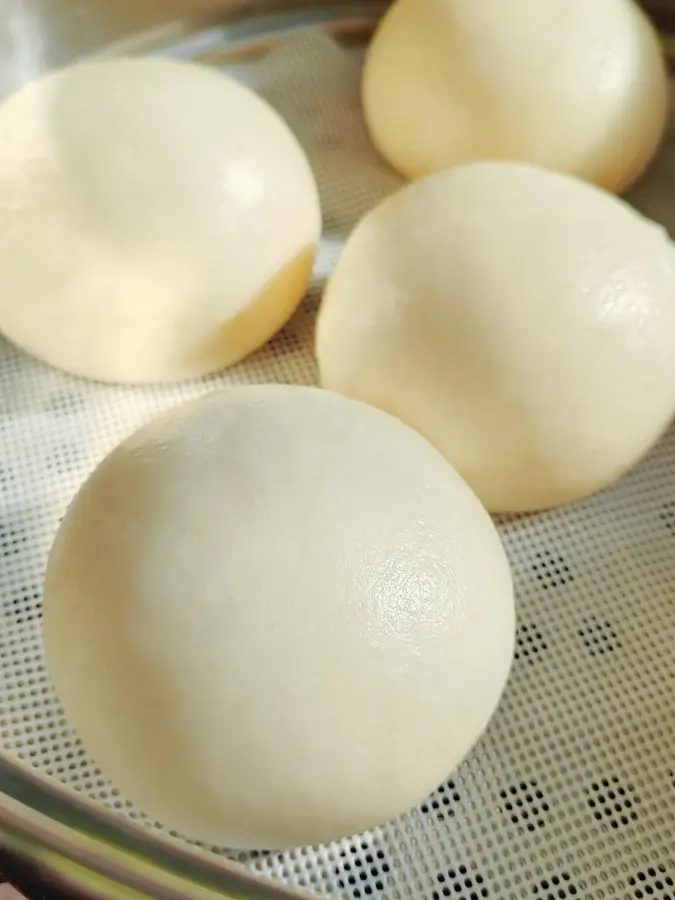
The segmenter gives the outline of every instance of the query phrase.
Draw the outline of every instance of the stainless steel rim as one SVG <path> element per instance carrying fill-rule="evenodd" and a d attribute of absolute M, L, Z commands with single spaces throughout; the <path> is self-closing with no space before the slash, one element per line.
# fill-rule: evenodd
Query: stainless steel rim
<path fill-rule="evenodd" d="M 6 871 L 11 879 L 12 865 L 18 865 L 28 878 L 68 894 L 108 900 L 120 897 L 161 897 L 167 900 L 222 898 L 249 900 L 267 900 L 271 898 L 298 898 L 306 895 L 255 877 L 242 866 L 228 859 L 217 860 L 187 846 L 166 847 L 156 836 L 111 815 L 43 780 L 28 768 L 5 759 L 0 761 L 0 782 L 2 789 L 0 808 L 0 849 L 11 860 Z"/>

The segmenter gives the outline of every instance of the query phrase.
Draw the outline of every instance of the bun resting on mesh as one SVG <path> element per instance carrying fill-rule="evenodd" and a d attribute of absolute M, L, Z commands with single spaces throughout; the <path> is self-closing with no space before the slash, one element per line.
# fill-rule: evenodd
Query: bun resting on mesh
<path fill-rule="evenodd" d="M 644 171 L 662 139 L 668 114 L 668 79 L 658 37 L 641 8 L 629 0 L 426 0 L 397 0 L 386 14 L 372 42 L 366 62 L 363 89 L 364 110 L 375 145 L 397 170 L 413 179 L 459 164 L 484 159 L 515 160 L 571 173 L 618 193 L 626 188 Z"/>
<path fill-rule="evenodd" d="M 64 519 L 51 552 L 45 587 L 44 632 L 48 665 L 68 717 L 97 763 L 127 797 L 166 825 L 213 845 L 276 848 L 327 841 L 377 826 L 423 800 L 465 756 L 485 729 L 505 685 L 514 647 L 514 605 L 508 564 L 493 522 L 464 482 L 423 438 L 393 417 L 366 405 L 312 388 L 261 386 L 222 391 L 180 407 L 150 423 L 112 452 L 85 484 Z"/>
<path fill-rule="evenodd" d="M 513 163 L 476 163 L 439 173 L 403 188 L 366 216 L 349 239 L 322 301 L 317 330 L 317 352 L 323 386 L 385 409 L 419 431 L 441 451 L 493 513 L 538 510 L 578 500 L 608 486 L 640 459 L 667 428 L 675 410 L 675 251 L 664 229 L 645 219 L 616 197 L 571 177 Z"/>
<path fill-rule="evenodd" d="M 164 382 L 204 375 L 232 365 L 264 343 L 288 320 L 309 285 L 321 224 L 317 190 L 306 157 L 289 128 L 265 102 L 232 78 L 205 67 L 159 57 L 86 62 L 48 75 L 20 90 L 0 106 L 0 331 L 13 343 L 44 362 L 81 376 L 110 382 Z"/>

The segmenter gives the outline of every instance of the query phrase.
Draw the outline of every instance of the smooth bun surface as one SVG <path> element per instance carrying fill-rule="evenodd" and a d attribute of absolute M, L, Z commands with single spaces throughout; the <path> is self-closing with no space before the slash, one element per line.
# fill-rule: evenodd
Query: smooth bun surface
<path fill-rule="evenodd" d="M 265 342 L 288 320 L 307 288 L 322 224 L 317 191 L 306 157 L 292 133 L 270 106 L 236 81 L 207 67 L 160 58 L 136 58 L 84 63 L 49 75 L 23 88 L 0 107 L 0 330 L 12 342 L 44 362 L 81 376 L 112 382 L 164 382 L 199 376 L 231 366 Z"/>
<path fill-rule="evenodd" d="M 363 93 L 366 116 L 375 144 L 394 167 L 412 179 L 459 164 L 484 159 L 521 161 L 573 174 L 618 193 L 641 175 L 656 151 L 665 128 L 668 104 L 666 69 L 656 33 L 639 6 L 628 0 L 485 0 L 399 0 L 390 8 L 373 40 L 366 64 Z"/>
<path fill-rule="evenodd" d="M 315 388 L 264 386 L 228 390 L 185 405 L 152 422 L 116 449 L 91 476 L 61 524 L 49 561 L 45 592 L 44 631 L 49 668 L 69 719 L 96 760 L 121 791 L 164 824 L 218 846 L 277 848 L 336 839 L 382 823 L 422 800 L 458 764 L 483 732 L 504 688 L 514 646 L 514 607 L 508 563 L 491 519 L 462 480 L 424 438 L 383 412 Z"/>
<path fill-rule="evenodd" d="M 409 185 L 367 215 L 350 238 L 324 296 L 317 329 L 317 350 L 323 386 L 389 411 L 420 432 L 441 451 L 493 513 L 540 510 L 583 498 L 609 485 L 640 459 L 667 427 L 675 410 L 675 251 L 664 229 L 643 218 L 620 199 L 571 177 L 521 165 L 480 163 L 456 168 Z"/>

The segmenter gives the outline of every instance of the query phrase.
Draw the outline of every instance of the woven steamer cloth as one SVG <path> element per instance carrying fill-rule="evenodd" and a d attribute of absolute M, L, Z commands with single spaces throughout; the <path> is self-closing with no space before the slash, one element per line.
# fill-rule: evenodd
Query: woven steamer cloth
<path fill-rule="evenodd" d="M 488 732 L 467 761 L 431 797 L 400 820 L 365 835 L 323 847 L 270 854 L 262 852 L 236 855 L 255 871 L 317 894 L 349 898 L 457 898 L 657 898 L 675 900 L 675 436 L 671 433 L 641 466 L 604 495 L 562 511 L 503 520 L 499 524 L 515 576 L 519 621 L 517 657 L 507 693 Z M 320 288 L 357 218 L 401 183 L 379 160 L 367 138 L 359 108 L 361 53 L 339 45 L 318 29 L 288 37 L 256 62 L 230 68 L 280 110 L 305 146 L 320 184 L 326 226 L 313 290 L 286 329 L 250 359 L 224 375 L 170 387 L 136 389 L 89 384 L 41 366 L 4 343 L 0 344 L 0 628 L 0 728 L 3 753 L 29 763 L 42 773 L 164 836 L 168 842 L 182 840 L 126 802 L 101 774 L 71 732 L 51 688 L 44 661 L 40 625 L 41 587 L 46 555 L 59 519 L 84 478 L 115 444 L 158 412 L 223 384 L 268 382 L 313 383 L 317 379 L 311 341 Z M 632 196 L 637 205 L 675 230 L 675 204 L 669 205 L 667 186 L 675 184 L 675 134 L 659 162 Z"/>

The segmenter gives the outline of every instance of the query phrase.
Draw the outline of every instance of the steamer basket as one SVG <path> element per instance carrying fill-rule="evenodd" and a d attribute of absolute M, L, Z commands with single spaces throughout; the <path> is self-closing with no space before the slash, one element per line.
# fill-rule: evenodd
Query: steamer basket
<path fill-rule="evenodd" d="M 159 390 L 93 386 L 47 369 L 0 342 L 0 871 L 27 893 L 95 898 L 294 898 L 326 895 L 354 900 L 521 900 L 607 900 L 675 900 L 675 433 L 671 433 L 638 469 L 601 497 L 555 513 L 502 520 L 499 525 L 515 574 L 519 617 L 517 657 L 507 693 L 487 734 L 465 763 L 426 801 L 402 819 L 362 836 L 327 846 L 290 852 L 228 855 L 224 849 L 200 847 L 164 830 L 122 799 L 77 744 L 53 695 L 43 657 L 40 630 L 41 585 L 46 554 L 59 518 L 86 474 L 119 439 L 161 409 L 229 382 L 313 382 L 312 327 L 319 291 L 348 230 L 363 211 L 398 181 L 382 167 L 366 140 L 358 105 L 359 58 L 383 3 L 217 2 L 213 0 L 90 0 L 5 0 L 0 25 L 0 93 L 4 94 L 42 71 L 92 53 L 167 53 L 221 65 L 259 88 L 289 119 L 310 151 L 323 193 L 326 231 L 314 289 L 290 325 L 260 353 L 224 376 Z M 670 141 L 648 178 L 631 194 L 637 206 L 675 228 L 675 145 Z M 663 0 L 655 0 L 660 13 L 669 13 Z"/>

